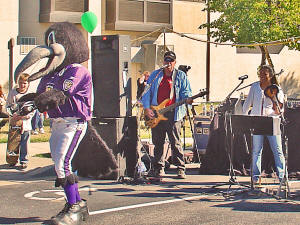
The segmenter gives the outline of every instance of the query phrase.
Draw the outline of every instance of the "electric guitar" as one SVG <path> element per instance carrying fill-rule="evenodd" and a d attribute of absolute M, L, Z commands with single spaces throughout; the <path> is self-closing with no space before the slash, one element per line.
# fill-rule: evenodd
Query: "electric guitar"
<path fill-rule="evenodd" d="M 186 99 L 184 99 L 171 105 L 167 106 L 165 105 L 171 100 L 169 99 L 165 99 L 164 101 L 157 106 L 150 106 L 154 113 L 154 118 L 152 118 L 150 119 L 149 117 L 145 116 L 145 123 L 148 127 L 152 128 L 156 127 L 161 120 L 168 120 L 165 116 L 164 118 L 164 113 L 170 111 L 178 106 L 179 106 L 185 103 Z M 199 91 L 201 92 L 189 98 L 195 99 L 196 98 L 205 96 L 209 92 L 206 90 L 204 91 Z"/>

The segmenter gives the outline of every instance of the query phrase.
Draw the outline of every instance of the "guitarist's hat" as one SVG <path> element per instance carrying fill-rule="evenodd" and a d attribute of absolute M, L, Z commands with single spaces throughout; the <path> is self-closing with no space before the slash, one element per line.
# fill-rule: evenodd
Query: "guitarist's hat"
<path fill-rule="evenodd" d="M 166 62 L 171 61 L 177 60 L 176 59 L 176 54 L 172 51 L 167 51 L 166 53 L 165 51 L 164 57 L 164 61 L 168 61 Z"/>

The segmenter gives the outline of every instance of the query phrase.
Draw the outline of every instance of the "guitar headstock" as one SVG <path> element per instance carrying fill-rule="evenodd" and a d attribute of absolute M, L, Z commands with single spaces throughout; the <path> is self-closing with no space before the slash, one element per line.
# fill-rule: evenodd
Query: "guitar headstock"
<path fill-rule="evenodd" d="M 200 89 L 200 92 L 197 94 L 191 97 L 193 99 L 201 97 L 205 98 L 203 97 L 208 94 L 208 91 L 205 89 Z"/>
<path fill-rule="evenodd" d="M 207 95 L 209 93 L 207 89 L 208 88 L 202 88 L 204 89 L 200 89 L 199 93 L 199 97 L 203 97 L 204 100 L 205 95 Z"/>

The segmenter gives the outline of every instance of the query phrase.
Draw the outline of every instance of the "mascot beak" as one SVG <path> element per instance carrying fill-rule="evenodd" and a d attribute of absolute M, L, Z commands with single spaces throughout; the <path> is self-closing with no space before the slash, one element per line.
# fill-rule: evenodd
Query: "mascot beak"
<path fill-rule="evenodd" d="M 38 46 L 30 51 L 20 63 L 16 69 L 15 72 L 14 76 L 15 82 L 17 82 L 19 75 L 23 72 L 28 68 L 40 60 L 44 58 L 49 58 L 47 63 L 46 66 L 39 71 L 33 74 L 29 77 L 29 81 L 33 81 L 42 77 L 52 72 L 59 66 L 62 64 L 66 56 L 66 52 L 64 46 L 58 43 L 54 43 L 47 46 Z"/>

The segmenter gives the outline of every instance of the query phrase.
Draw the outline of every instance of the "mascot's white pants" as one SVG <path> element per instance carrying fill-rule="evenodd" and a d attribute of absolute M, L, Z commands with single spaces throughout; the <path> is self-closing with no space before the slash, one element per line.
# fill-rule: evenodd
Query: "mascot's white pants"
<path fill-rule="evenodd" d="M 58 178 L 64 178 L 72 174 L 72 170 L 71 163 L 73 158 L 80 143 L 86 132 L 87 128 L 87 122 L 80 121 L 79 119 L 70 117 L 66 117 L 64 118 L 60 118 L 52 119 L 52 133 L 49 141 L 50 145 L 51 155 L 55 165 L 55 170 Z"/>

